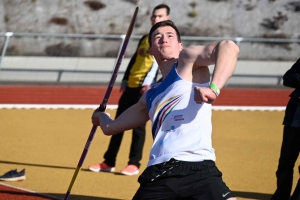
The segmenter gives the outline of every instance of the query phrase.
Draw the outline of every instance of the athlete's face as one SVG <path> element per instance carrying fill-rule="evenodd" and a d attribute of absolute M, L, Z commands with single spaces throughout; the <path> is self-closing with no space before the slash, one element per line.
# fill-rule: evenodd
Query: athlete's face
<path fill-rule="evenodd" d="M 162 21 L 167 20 L 169 19 L 169 15 L 167 15 L 167 9 L 165 8 L 160 8 L 162 9 L 158 9 L 154 10 L 150 19 L 152 24 L 152 26 L 158 22 Z"/>
<path fill-rule="evenodd" d="M 182 51 L 183 47 L 182 43 L 178 41 L 178 38 L 176 32 L 172 27 L 168 26 L 158 27 L 151 35 L 152 39 L 152 44 L 149 50 L 152 55 L 157 59 L 165 59 L 178 58 L 180 52 Z"/>

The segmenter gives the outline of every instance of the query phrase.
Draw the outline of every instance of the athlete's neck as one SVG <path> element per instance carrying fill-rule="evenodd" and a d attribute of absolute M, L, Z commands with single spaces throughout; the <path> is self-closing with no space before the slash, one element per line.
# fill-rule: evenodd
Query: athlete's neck
<path fill-rule="evenodd" d="M 157 61 L 161 72 L 164 79 L 166 77 L 174 65 L 174 63 L 178 61 L 179 60 L 174 58 L 172 59 L 168 59 Z"/>

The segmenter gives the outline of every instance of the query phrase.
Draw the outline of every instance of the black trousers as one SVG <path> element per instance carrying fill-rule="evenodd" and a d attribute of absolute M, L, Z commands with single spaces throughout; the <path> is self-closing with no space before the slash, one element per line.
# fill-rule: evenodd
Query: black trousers
<path fill-rule="evenodd" d="M 138 179 L 140 186 L 133 198 L 133 200 L 199 200 L 225 200 L 235 196 L 222 180 L 222 174 L 215 165 L 213 161 L 208 160 L 199 162 L 190 162 L 180 161 L 172 158 L 167 162 L 154 165 L 147 167 Z"/>
<path fill-rule="evenodd" d="M 299 154 L 300 148 L 300 128 L 297 128 L 285 125 L 284 128 L 283 137 L 280 155 L 278 167 L 276 172 L 277 182 L 277 188 L 271 199 L 272 200 L 288 200 L 290 199 L 290 195 L 292 188 L 293 180 L 294 166 Z M 296 189 L 294 195 L 293 193 L 293 197 L 296 196 L 300 197 L 299 196 L 299 194 L 295 194 L 300 191 Z"/>
<path fill-rule="evenodd" d="M 129 160 L 128 164 L 132 164 L 137 166 L 139 169 L 140 165 L 140 161 L 142 158 L 142 153 L 145 140 L 145 125 L 147 124 L 145 124 L 141 126 L 133 129 L 132 132 L 132 140 L 130 149 Z M 136 88 L 130 88 L 128 86 L 121 96 L 119 100 L 118 109 L 117 108 L 116 118 L 127 109 L 133 105 L 138 102 L 142 95 L 140 92 L 141 88 L 142 87 Z M 121 133 L 111 136 L 110 142 L 107 150 L 105 154 L 104 155 L 105 163 L 109 165 L 110 166 L 115 166 L 116 160 L 117 155 L 120 147 L 124 132 L 121 132 Z"/>

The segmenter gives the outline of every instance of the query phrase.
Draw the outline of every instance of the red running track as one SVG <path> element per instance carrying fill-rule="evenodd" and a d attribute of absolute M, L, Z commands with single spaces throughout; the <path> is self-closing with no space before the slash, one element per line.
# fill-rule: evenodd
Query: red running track
<path fill-rule="evenodd" d="M 8 85 L 6 86 L 0 86 L 0 104 L 95 104 L 99 105 L 101 103 L 106 91 L 106 87 L 86 86 L 15 86 Z M 293 91 L 290 89 L 253 89 L 245 88 L 223 88 L 220 95 L 214 104 L 218 106 L 286 106 L 289 99 L 289 94 Z M 118 104 L 118 101 L 121 94 L 117 85 L 112 91 L 108 104 Z"/>
<path fill-rule="evenodd" d="M 20 189 L 22 188 L 11 187 L 8 185 L 0 183 L 0 199 L 3 200 L 57 200 L 58 198 L 51 196 L 41 194 L 26 190 Z"/>

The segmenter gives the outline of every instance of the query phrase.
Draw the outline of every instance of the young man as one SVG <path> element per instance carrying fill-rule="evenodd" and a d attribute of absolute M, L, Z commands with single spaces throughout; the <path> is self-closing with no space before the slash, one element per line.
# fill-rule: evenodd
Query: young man
<path fill-rule="evenodd" d="M 215 165 L 215 155 L 211 139 L 212 130 L 211 115 L 211 105 L 220 93 L 221 89 L 233 73 L 236 65 L 239 49 L 233 41 L 222 41 L 213 43 L 206 46 L 194 46 L 183 48 L 177 28 L 171 21 L 167 20 L 155 24 L 151 29 L 149 34 L 150 52 L 155 57 L 163 76 L 163 81 L 155 85 L 143 95 L 139 102 L 128 109 L 114 121 L 106 113 L 95 111 L 92 117 L 93 124 L 100 126 L 105 135 L 114 135 L 121 131 L 132 128 L 144 123 L 150 118 L 152 122 L 152 133 L 154 141 L 150 154 L 148 166 L 138 179 L 140 186 L 133 199 L 137 200 L 144 199 L 176 199 L 235 200 L 236 198 L 222 180 L 222 174 Z M 215 65 L 211 83 L 209 70 L 207 65 Z"/>
<path fill-rule="evenodd" d="M 293 183 L 294 167 L 300 152 L 300 57 L 284 75 L 283 78 L 283 86 L 294 88 L 294 91 L 291 93 L 290 98 L 285 111 L 285 116 L 283 122 L 284 127 L 283 134 L 283 138 L 281 148 L 280 156 L 278 166 L 276 173 L 277 183 L 277 188 L 271 199 L 272 200 L 300 200 L 300 178 L 291 198 L 290 197 L 291 192 Z M 300 174 L 300 165 L 299 167 L 299 176 Z"/>
<path fill-rule="evenodd" d="M 144 92 L 150 89 L 150 85 L 155 81 L 158 69 L 158 65 L 152 55 L 149 54 L 148 34 L 143 36 L 140 40 L 136 51 L 129 63 L 123 78 L 120 90 L 123 94 L 119 100 L 118 109 L 115 117 L 117 117 L 128 108 L 138 102 Z M 132 141 L 130 150 L 128 166 L 121 170 L 121 173 L 127 175 L 135 175 L 139 173 L 140 161 L 142 157 L 142 153 L 145 140 L 145 127 L 146 123 L 142 123 L 139 127 L 135 127 L 132 131 Z M 89 166 L 90 170 L 95 172 L 104 171 L 112 172 L 115 170 L 116 158 L 120 147 L 124 132 L 122 130 L 119 134 L 112 136 L 107 150 L 104 156 L 104 162 Z M 160 4 L 154 8 L 150 19 L 153 26 L 157 22 L 169 19 L 170 9 L 166 4 Z"/>

